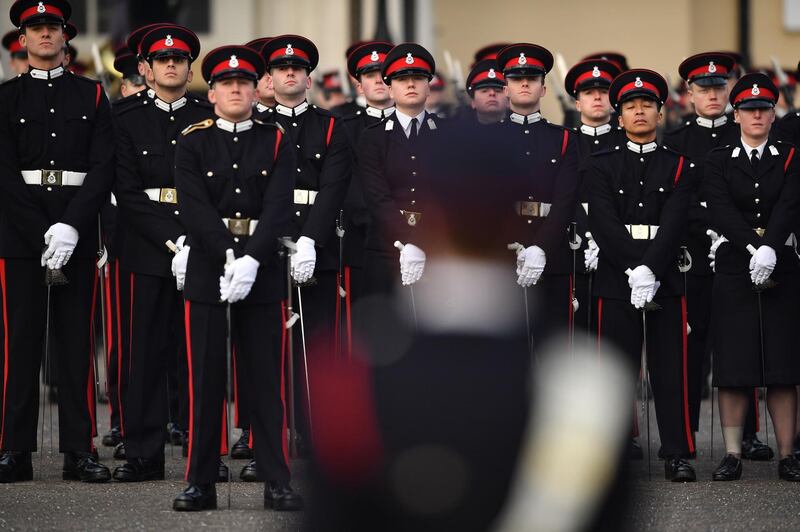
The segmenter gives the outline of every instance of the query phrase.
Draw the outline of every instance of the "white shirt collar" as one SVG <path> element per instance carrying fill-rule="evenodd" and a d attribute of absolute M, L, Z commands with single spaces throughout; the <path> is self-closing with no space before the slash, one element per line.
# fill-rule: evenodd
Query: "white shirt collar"
<path fill-rule="evenodd" d="M 383 109 L 379 109 L 368 105 L 365 109 L 366 114 L 374 118 L 382 119 L 391 116 L 396 110 L 394 106 Z"/>
<path fill-rule="evenodd" d="M 411 122 L 413 118 L 417 118 L 417 133 L 419 133 L 426 115 L 426 111 L 424 110 L 420 113 L 413 117 L 405 114 L 398 110 L 394 113 L 400 124 L 407 138 L 410 136 L 411 128 Z"/>
<path fill-rule="evenodd" d="M 698 115 L 695 120 L 698 125 L 705 128 L 716 128 L 722 126 L 726 124 L 728 119 L 726 115 L 723 115 L 718 118 L 714 119 L 710 119 L 702 117 Z"/>
<path fill-rule="evenodd" d="M 29 73 L 32 78 L 37 79 L 45 80 L 50 79 L 54 79 L 61 76 L 65 71 L 62 65 L 53 69 L 49 70 L 43 70 L 34 68 L 30 68 Z"/>
<path fill-rule="evenodd" d="M 750 146 L 745 142 L 742 137 L 741 143 L 745 151 L 745 154 L 749 160 L 750 156 L 753 149 L 757 150 L 759 160 L 762 158 L 764 150 L 767 144 L 768 139 L 758 146 Z"/>
<path fill-rule="evenodd" d="M 249 130 L 253 127 L 253 123 L 252 119 L 248 119 L 240 122 L 232 122 L 221 118 L 217 118 L 216 123 L 217 127 L 223 130 L 233 133 L 237 133 Z"/>
<path fill-rule="evenodd" d="M 163 111 L 168 112 L 172 112 L 177 110 L 186 105 L 187 101 L 186 95 L 171 103 L 167 103 L 156 96 L 154 99 L 155 106 Z"/>
<path fill-rule="evenodd" d="M 298 105 L 293 108 L 285 106 L 280 104 L 276 104 L 275 110 L 280 114 L 289 117 L 298 116 L 305 112 L 308 109 L 309 105 L 307 101 L 305 101 Z"/>
<path fill-rule="evenodd" d="M 542 118 L 541 112 L 538 111 L 527 115 L 524 115 L 513 112 L 510 113 L 509 119 L 513 122 L 517 124 L 525 124 L 527 119 L 527 123 L 530 124 L 537 122 Z"/>
<path fill-rule="evenodd" d="M 612 127 L 610 123 L 608 123 L 597 127 L 593 127 L 585 124 L 581 124 L 580 130 L 584 135 L 593 136 L 600 136 L 606 134 L 611 131 Z"/>
<path fill-rule="evenodd" d="M 650 153 L 656 150 L 658 146 L 657 142 L 654 141 L 649 143 L 641 144 L 628 140 L 627 143 L 627 148 L 631 151 L 638 154 Z"/>

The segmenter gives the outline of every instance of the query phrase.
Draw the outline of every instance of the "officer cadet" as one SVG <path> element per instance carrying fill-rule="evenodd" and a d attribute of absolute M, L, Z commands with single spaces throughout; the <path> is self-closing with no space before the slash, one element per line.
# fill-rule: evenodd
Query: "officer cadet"
<path fill-rule="evenodd" d="M 574 217 L 579 183 L 578 156 L 574 135 L 564 128 L 543 119 L 540 110 L 541 99 L 546 93 L 545 77 L 554 64 L 552 54 L 544 48 L 534 44 L 521 43 L 508 46 L 498 53 L 497 61 L 506 79 L 506 93 L 509 98 L 509 113 L 502 123 L 515 137 L 512 155 L 528 177 L 520 189 L 515 191 L 514 208 L 518 217 L 517 238 L 524 248 L 517 253 L 517 283 L 526 289 L 526 297 L 531 297 L 532 311 L 530 318 L 533 329 L 534 349 L 540 348 L 551 335 L 567 332 L 574 321 L 574 293 L 572 281 L 573 255 L 568 244 L 568 224 Z"/>
<path fill-rule="evenodd" d="M 341 76 L 338 70 L 330 70 L 321 73 L 314 81 L 314 85 L 318 96 L 317 104 L 324 109 L 330 110 L 345 104 L 346 102 Z"/>
<path fill-rule="evenodd" d="M 382 60 L 381 75 L 397 108 L 394 114 L 367 128 L 362 132 L 357 149 L 358 158 L 355 178 L 362 186 L 366 204 L 373 219 L 366 237 L 364 260 L 364 295 L 393 294 L 398 274 L 396 241 L 404 245 L 399 255 L 399 273 L 403 285 L 412 285 L 422 277 L 426 258 L 425 252 L 419 247 L 421 227 L 424 223 L 430 163 L 430 142 L 438 136 L 439 119 L 425 110 L 425 103 L 430 90 L 429 84 L 435 70 L 435 62 L 431 54 L 423 47 L 414 43 L 405 43 L 393 47 Z"/>
<path fill-rule="evenodd" d="M 358 80 L 353 77 L 352 73 L 348 72 L 348 82 L 352 88 L 352 92 L 356 96 L 353 98 L 349 98 L 347 102 L 331 109 L 333 113 L 343 117 L 348 117 L 353 115 L 364 108 L 367 104 L 363 92 L 358 84 Z M 345 55 L 345 61 L 348 61 L 354 50 L 368 41 L 357 41 L 349 46 L 346 50 Z"/>
<path fill-rule="evenodd" d="M 504 48 L 510 45 L 512 43 L 495 43 L 483 47 L 475 52 L 473 66 L 474 66 L 479 62 L 487 59 L 496 60 L 498 52 Z"/>
<path fill-rule="evenodd" d="M 239 363 L 245 365 L 250 387 L 261 392 L 252 397 L 252 428 L 259 473 L 265 480 L 264 507 L 280 510 L 297 510 L 303 507 L 302 497 L 292 490 L 286 452 L 283 395 L 282 333 L 284 329 L 281 301 L 286 295 L 284 262 L 278 256 L 278 238 L 282 235 L 290 215 L 296 162 L 290 139 L 279 124 L 252 119 L 256 85 L 266 66 L 258 52 L 243 46 L 225 46 L 209 52 L 202 64 L 203 77 L 210 83 L 209 101 L 214 104 L 214 116 L 184 129 L 176 152 L 176 183 L 181 203 L 181 219 L 188 229 L 189 254 L 184 292 L 191 400 L 190 447 L 186 478 L 190 486 L 174 500 L 174 510 L 195 511 L 216 508 L 216 483 L 221 418 L 226 376 L 226 334 L 235 339 Z M 232 323 L 226 324 L 226 307 Z"/>
<path fill-rule="evenodd" d="M 59 403 L 59 446 L 64 455 L 63 479 L 102 482 L 110 479 L 109 469 L 97 461 L 93 440 L 95 412 L 91 342 L 93 284 L 96 280 L 97 214 L 109 192 L 114 171 L 113 131 L 108 102 L 100 84 L 65 71 L 62 65 L 64 26 L 72 11 L 67 0 L 17 0 L 10 9 L 11 22 L 20 29 L 20 42 L 29 52 L 30 71 L 0 86 L 0 162 L 0 189 L 5 199 L 0 227 L 0 263 L 4 303 L 4 328 L 10 333 L 6 339 L 5 366 L 9 369 L 4 384 L 5 403 L 0 448 L 0 482 L 13 482 L 32 479 L 31 452 L 36 449 L 39 357 L 30 354 L 42 352 L 43 346 L 58 345 Z M 62 270 L 69 282 L 62 286 L 44 286 L 45 266 L 50 270 Z"/>
<path fill-rule="evenodd" d="M 597 336 L 599 348 L 608 342 L 629 358 L 633 377 L 638 371 L 643 348 L 643 322 L 647 325 L 645 350 L 655 401 L 657 420 L 665 464 L 665 478 L 677 482 L 696 481 L 694 469 L 686 459 L 694 450 L 694 434 L 691 428 L 687 399 L 686 350 L 686 311 L 682 280 L 677 259 L 694 181 L 694 166 L 686 157 L 656 143 L 656 128 L 663 119 L 661 108 L 668 95 L 668 84 L 658 73 L 643 69 L 634 69 L 618 75 L 609 88 L 610 102 L 619 114 L 619 121 L 626 133 L 626 142 L 592 156 L 586 175 L 589 192 L 589 221 L 593 236 L 599 247 L 598 267 L 594 275 L 594 293 L 597 297 Z M 661 309 L 650 312 L 644 322 L 645 304 L 656 300 Z"/>
<path fill-rule="evenodd" d="M 255 112 L 260 114 L 268 111 L 273 112 L 272 108 L 276 105 L 274 91 L 271 85 L 271 79 L 268 72 L 265 70 L 264 74 L 259 80 L 257 87 L 257 101 L 255 107 Z M 260 51 L 264 44 L 269 41 L 272 37 L 263 37 L 252 40 L 244 45 L 256 51 Z"/>
<path fill-rule="evenodd" d="M 729 145 L 715 149 L 707 155 L 704 172 L 704 189 L 712 219 L 723 237 L 716 251 L 711 310 L 712 314 L 711 333 L 714 385 L 719 387 L 720 418 L 727 454 L 713 475 L 714 480 L 740 479 L 743 427 L 750 391 L 755 386 L 766 386 L 768 406 L 773 423 L 780 458 L 778 473 L 782 480 L 800 481 L 800 465 L 793 455 L 797 404 L 795 387 L 800 381 L 800 364 L 796 356 L 794 324 L 800 320 L 800 307 L 796 304 L 800 293 L 800 261 L 795 253 L 797 220 L 800 213 L 800 168 L 793 144 L 770 141 L 769 135 L 775 116 L 778 89 L 766 75 L 758 73 L 742 76 L 728 96 L 741 132 L 740 139 Z"/>
<path fill-rule="evenodd" d="M 785 115 L 773 125 L 773 135 L 776 139 L 791 143 L 796 146 L 800 140 L 800 111 L 793 112 L 790 112 Z M 800 73 L 800 61 L 797 67 L 797 73 Z"/>
<path fill-rule="evenodd" d="M 468 116 L 480 124 L 493 124 L 502 120 L 506 112 L 508 101 L 504 91 L 505 85 L 505 79 L 501 70 L 494 59 L 484 59 L 477 62 L 470 71 L 466 80 L 466 89 L 470 99 L 470 108 L 473 112 Z"/>
<path fill-rule="evenodd" d="M 426 109 L 429 114 L 433 114 L 442 119 L 446 119 L 452 117 L 455 112 L 455 106 L 448 102 L 446 92 L 447 84 L 444 78 L 435 73 L 430 83 L 430 93 L 426 103 Z"/>
<path fill-rule="evenodd" d="M 717 52 L 697 54 L 688 58 L 681 63 L 678 70 L 681 77 L 688 85 L 688 94 L 696 112 L 678 127 L 664 134 L 663 144 L 668 147 L 691 158 L 697 166 L 698 182 L 702 183 L 702 164 L 711 149 L 737 142 L 740 136 L 738 124 L 724 113 L 728 102 L 728 78 L 735 66 L 734 59 L 728 54 Z M 713 281 L 713 273 L 706 258 L 709 247 L 708 229 L 714 228 L 701 187 L 697 186 L 694 192 L 690 206 L 686 244 L 691 259 L 691 267 L 686 276 L 687 294 L 687 316 L 692 332 L 687 336 L 688 346 L 688 393 L 693 432 L 698 432 L 700 406 L 703 384 L 708 375 L 703 370 L 705 365 L 710 370 L 710 346 L 708 340 L 711 311 L 711 293 Z M 751 405 L 743 445 L 744 454 L 747 458 L 767 460 L 772 459 L 772 450 L 757 439 L 754 413 L 757 406 L 751 395 Z"/>
<path fill-rule="evenodd" d="M 137 93 L 147 88 L 145 77 L 138 73 L 138 61 L 135 55 L 131 54 L 125 46 L 116 52 L 114 63 L 114 69 L 122 74 L 120 85 L 120 95 L 122 99 Z"/>
<path fill-rule="evenodd" d="M 2 45 L 9 53 L 9 63 L 13 73 L 19 75 L 27 73 L 28 69 L 28 56 L 27 51 L 24 46 L 20 43 L 19 36 L 19 31 L 15 29 L 8 32 L 2 37 Z"/>
<path fill-rule="evenodd" d="M 126 404 L 126 424 L 124 438 L 127 462 L 114 470 L 113 479 L 127 483 L 164 478 L 164 429 L 169 419 L 167 367 L 170 360 L 182 355 L 183 336 L 181 332 L 182 279 L 174 280 L 171 272 L 174 253 L 178 253 L 175 262 L 184 264 L 189 251 L 183 249 L 187 231 L 179 219 L 180 202 L 175 189 L 173 174 L 175 148 L 180 130 L 212 114 L 209 105 L 187 95 L 187 87 L 192 78 L 191 64 L 199 56 L 200 44 L 195 34 L 182 26 L 162 25 L 147 33 L 141 40 L 140 49 L 149 66 L 147 77 L 153 88 L 137 105 L 131 105 L 116 113 L 117 167 L 116 196 L 124 216 L 122 245 L 120 255 L 123 270 L 131 274 L 130 358 Z"/>
<path fill-rule="evenodd" d="M 342 120 L 306 100 L 306 94 L 312 83 L 310 75 L 317 65 L 319 52 L 313 42 L 301 36 L 284 34 L 269 41 L 260 50 L 271 76 L 276 100 L 274 120 L 283 126 L 297 154 L 291 221 L 286 230 L 297 245 L 297 251 L 291 255 L 292 277 L 298 285 L 297 299 L 302 299 L 305 345 L 301 333 L 301 327 L 294 328 L 296 346 L 306 345 L 306 359 L 333 353 L 336 305 L 339 298 L 337 282 L 340 260 L 339 242 L 336 237 L 336 222 L 349 186 L 352 169 L 352 161 L 347 134 Z M 305 409 L 298 409 L 298 432 L 309 438 L 310 428 L 306 427 Z M 305 373 L 300 365 L 303 357 L 297 356 L 297 378 Z M 296 389 L 306 389 L 300 380 Z"/>
<path fill-rule="evenodd" d="M 608 61 L 614 64 L 621 72 L 629 70 L 630 68 L 627 61 L 627 57 L 622 53 L 610 51 L 603 52 L 598 52 L 587 55 L 581 60 L 584 61 L 594 59 L 600 59 Z"/>

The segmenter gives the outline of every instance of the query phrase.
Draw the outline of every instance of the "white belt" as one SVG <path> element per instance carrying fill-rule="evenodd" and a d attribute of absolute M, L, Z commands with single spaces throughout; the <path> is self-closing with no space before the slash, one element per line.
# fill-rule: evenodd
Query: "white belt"
<path fill-rule="evenodd" d="M 233 234 L 237 236 L 251 236 L 253 235 L 258 224 L 258 220 L 243 218 L 222 218 L 222 221 L 226 228 Z"/>
<path fill-rule="evenodd" d="M 294 204 L 313 205 L 315 201 L 318 191 L 299 189 L 294 189 Z"/>
<path fill-rule="evenodd" d="M 151 200 L 156 202 L 173 204 L 177 204 L 177 192 L 175 188 L 149 188 L 143 190 Z"/>
<path fill-rule="evenodd" d="M 631 225 L 627 224 L 625 226 L 626 230 L 630 233 L 633 239 L 638 240 L 650 240 L 654 239 L 660 226 L 654 225 L 649 225 L 635 224 Z"/>
<path fill-rule="evenodd" d="M 533 201 L 520 201 L 515 204 L 516 212 L 519 216 L 530 217 L 544 217 L 548 216 L 552 206 L 552 204 L 543 202 Z"/>
<path fill-rule="evenodd" d="M 81 186 L 83 183 L 87 174 L 84 172 L 77 172 L 61 170 L 43 170 L 22 170 L 21 173 L 25 183 L 29 185 L 52 186 Z"/>

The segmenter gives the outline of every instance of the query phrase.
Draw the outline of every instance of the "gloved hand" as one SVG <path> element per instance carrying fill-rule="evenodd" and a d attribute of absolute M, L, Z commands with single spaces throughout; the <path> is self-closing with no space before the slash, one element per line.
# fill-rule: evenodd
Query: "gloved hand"
<path fill-rule="evenodd" d="M 41 258 L 41 265 L 53 269 L 61 269 L 69 260 L 77 244 L 79 237 L 78 230 L 68 224 L 60 223 L 56 223 L 49 228 L 44 235 L 44 242 L 47 247 L 44 251 Z"/>
<path fill-rule="evenodd" d="M 528 287 L 537 283 L 543 273 L 546 263 L 546 253 L 539 247 L 534 245 L 519 251 L 517 258 L 517 268 L 516 272 L 518 276 L 517 283 L 523 287 Z"/>
<path fill-rule="evenodd" d="M 399 258 L 402 284 L 405 286 L 411 285 L 419 281 L 423 274 L 426 260 L 426 255 L 424 251 L 413 244 L 407 243 L 402 247 Z"/>
<path fill-rule="evenodd" d="M 176 280 L 176 287 L 178 291 L 183 290 L 185 282 L 188 259 L 190 250 L 190 246 L 179 245 L 179 250 L 172 259 L 171 267 L 172 273 Z"/>
<path fill-rule="evenodd" d="M 220 300 L 234 303 L 247 297 L 255 281 L 260 263 L 249 255 L 245 255 L 232 262 L 231 264 L 226 264 L 224 276 L 220 276 Z"/>
<path fill-rule="evenodd" d="M 585 267 L 587 271 L 597 271 L 599 252 L 599 248 L 596 243 L 593 239 L 588 239 L 588 247 L 584 251 L 584 261 Z"/>
<path fill-rule="evenodd" d="M 756 285 L 761 285 L 770 277 L 775 267 L 777 259 L 775 250 L 769 246 L 761 245 L 752 256 L 750 262 L 750 272 L 752 282 Z"/>
<path fill-rule="evenodd" d="M 291 274 L 297 283 L 306 283 L 312 276 L 314 271 L 316 259 L 315 241 L 305 236 L 301 236 L 296 243 L 297 251 L 291 255 Z"/>
<path fill-rule="evenodd" d="M 631 288 L 631 304 L 638 309 L 644 308 L 645 304 L 652 301 L 658 286 L 654 273 L 646 265 L 640 265 L 634 269 L 629 275 L 628 281 Z"/>
<path fill-rule="evenodd" d="M 705 232 L 711 238 L 711 245 L 708 257 L 710 260 L 710 266 L 714 272 L 715 270 L 715 257 L 717 249 L 724 243 L 729 241 L 722 235 L 718 234 L 714 231 L 710 229 Z"/>

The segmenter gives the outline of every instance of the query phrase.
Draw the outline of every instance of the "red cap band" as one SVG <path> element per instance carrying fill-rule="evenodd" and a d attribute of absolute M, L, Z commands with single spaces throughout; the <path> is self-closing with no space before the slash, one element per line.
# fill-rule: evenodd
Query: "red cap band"
<path fill-rule="evenodd" d="M 12 41 L 9 47 L 9 51 L 10 53 L 14 53 L 26 51 L 26 49 L 18 42 L 20 41 Z"/>
<path fill-rule="evenodd" d="M 582 74 L 577 78 L 574 85 L 573 90 L 576 90 L 581 83 L 587 80 L 592 79 L 603 79 L 609 82 L 613 81 L 613 76 L 606 72 L 599 69 L 599 76 L 594 76 L 593 71 L 589 71 Z"/>
<path fill-rule="evenodd" d="M 257 75 L 257 71 L 255 67 L 249 62 L 245 60 L 241 59 L 237 59 L 238 65 L 234 67 L 230 65 L 231 60 L 229 59 L 218 64 L 211 72 L 210 78 L 213 78 L 217 74 L 223 71 L 230 70 L 251 72 L 252 74 Z"/>
<path fill-rule="evenodd" d="M 654 93 L 657 98 L 661 99 L 660 93 L 656 86 L 650 83 L 646 82 L 641 82 L 641 86 L 636 87 L 636 82 L 632 82 L 623 86 L 618 92 L 617 97 L 617 101 L 626 93 L 636 89 L 646 89 Z"/>
<path fill-rule="evenodd" d="M 526 61 L 524 65 L 519 63 L 520 57 L 515 57 L 508 61 L 505 66 L 503 70 L 507 70 L 511 68 L 521 68 L 538 67 L 544 70 L 544 64 L 535 58 L 525 57 Z"/>
<path fill-rule="evenodd" d="M 729 72 L 727 68 L 722 65 L 714 65 L 716 71 L 712 72 L 709 69 L 711 65 L 705 65 L 695 69 L 691 71 L 687 74 L 687 79 L 690 80 L 694 77 L 700 75 L 707 74 L 721 76 L 727 76 L 728 72 Z"/>
<path fill-rule="evenodd" d="M 414 68 L 415 69 L 421 69 L 431 73 L 432 69 L 428 63 L 420 58 L 411 56 L 412 62 L 408 64 L 408 56 L 406 57 L 397 59 L 387 68 L 385 76 L 388 77 L 394 73 L 401 70 Z"/>
<path fill-rule="evenodd" d="M 366 55 L 360 59 L 356 65 L 356 71 L 370 64 L 375 63 L 381 63 L 385 60 L 386 54 L 382 53 L 377 53 L 378 59 L 372 59 L 372 54 Z"/>
<path fill-rule="evenodd" d="M 745 90 L 740 92 L 734 99 L 734 105 L 746 99 L 754 99 L 754 98 L 767 100 L 768 99 L 776 103 L 777 99 L 773 92 L 766 88 L 758 87 L 759 94 L 753 94 L 753 88 L 749 88 Z"/>
<path fill-rule="evenodd" d="M 288 46 L 274 51 L 270 56 L 270 61 L 276 58 L 281 57 L 288 57 L 297 56 L 309 62 L 310 62 L 309 56 L 303 51 L 299 49 Z M 290 49 L 294 52 L 291 54 L 286 54 L 287 49 Z"/>
<path fill-rule="evenodd" d="M 172 38 L 172 45 L 167 45 L 166 43 L 167 39 L 160 39 L 153 44 L 150 48 L 147 54 L 148 55 L 158 52 L 162 50 L 170 50 L 175 49 L 183 51 L 187 53 L 191 54 L 191 49 L 188 44 L 181 40 Z"/>
<path fill-rule="evenodd" d="M 472 86 L 479 82 L 484 80 L 489 79 L 496 81 L 500 83 L 504 83 L 505 79 L 501 72 L 495 71 L 495 76 L 493 77 L 489 76 L 490 71 L 484 71 L 479 73 L 470 81 L 470 85 Z"/>
<path fill-rule="evenodd" d="M 20 23 L 24 23 L 27 19 L 37 15 L 47 14 L 56 16 L 63 19 L 64 18 L 63 14 L 60 10 L 53 6 L 45 4 L 43 4 L 40 6 L 32 7 L 22 12 L 20 16 Z M 40 7 L 44 7 L 44 11 L 40 11 Z"/>

